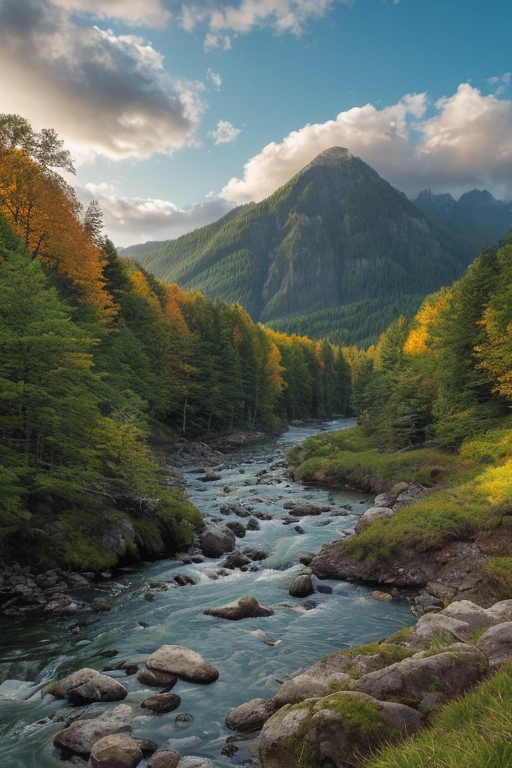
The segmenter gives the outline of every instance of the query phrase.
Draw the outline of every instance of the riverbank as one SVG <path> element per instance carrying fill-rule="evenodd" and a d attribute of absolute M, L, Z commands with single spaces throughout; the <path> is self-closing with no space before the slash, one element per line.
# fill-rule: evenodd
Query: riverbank
<path fill-rule="evenodd" d="M 348 540 L 328 543 L 310 564 L 314 573 L 321 578 L 336 578 L 391 587 L 416 589 L 433 598 L 442 600 L 469 599 L 483 606 L 512 596 L 512 501 L 505 493 L 512 480 L 503 473 L 510 451 L 507 441 L 496 430 L 464 444 L 459 454 L 449 454 L 433 448 L 402 451 L 389 454 L 380 453 L 358 427 L 341 433 L 317 436 L 292 450 L 289 455 L 297 479 L 310 484 L 323 484 L 336 488 L 347 486 L 387 494 L 390 513 L 379 518 Z M 393 488 L 401 481 L 422 491 L 406 508 L 393 502 Z"/>

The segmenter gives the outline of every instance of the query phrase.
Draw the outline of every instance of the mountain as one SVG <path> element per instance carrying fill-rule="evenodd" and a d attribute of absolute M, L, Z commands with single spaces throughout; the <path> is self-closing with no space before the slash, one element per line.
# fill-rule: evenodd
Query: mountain
<path fill-rule="evenodd" d="M 324 152 L 266 200 L 237 208 L 218 221 L 167 243 L 156 250 L 138 254 L 137 259 L 145 268 L 164 281 L 178 283 L 184 290 L 199 290 L 209 299 L 241 303 L 254 319 L 288 332 L 299 330 L 315 337 L 326 334 L 336 343 L 372 343 L 399 311 L 415 312 L 423 296 L 459 278 L 477 251 L 472 241 L 438 223 L 377 174 L 375 170 L 343 148 L 333 147 Z M 350 328 L 347 322 L 358 311 L 366 328 Z"/>
<path fill-rule="evenodd" d="M 421 192 L 413 203 L 432 221 L 463 237 L 476 248 L 480 248 L 484 243 L 492 244 L 506 236 L 512 225 L 512 205 L 495 199 L 493 195 L 486 190 L 481 191 L 475 189 L 462 195 L 457 202 L 450 194 L 434 194 L 429 190 Z"/>

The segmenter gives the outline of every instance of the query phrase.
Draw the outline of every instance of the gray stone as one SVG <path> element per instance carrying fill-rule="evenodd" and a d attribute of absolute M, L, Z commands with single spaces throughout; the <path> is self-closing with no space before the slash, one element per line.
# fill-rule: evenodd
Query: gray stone
<path fill-rule="evenodd" d="M 480 637 L 477 643 L 477 648 L 483 652 L 488 659 L 491 666 L 494 666 L 512 658 L 512 620 L 490 628 Z"/>
<path fill-rule="evenodd" d="M 355 527 L 355 532 L 360 533 L 370 527 L 371 524 L 377 520 L 392 517 L 395 513 L 393 509 L 385 506 L 373 506 L 364 512 L 362 516 L 359 519 Z"/>
<path fill-rule="evenodd" d="M 230 730 L 242 733 L 260 730 L 275 710 L 271 700 L 267 700 L 260 698 L 256 698 L 233 709 L 228 714 L 225 721 L 226 725 Z"/>
<path fill-rule="evenodd" d="M 91 768 L 136 768 L 143 758 L 143 755 L 136 741 L 126 735 L 109 735 L 97 741 L 92 748 L 90 758 L 90 764 Z"/>
<path fill-rule="evenodd" d="M 244 538 L 246 534 L 246 529 L 243 524 L 238 521 L 229 521 L 225 526 L 232 531 L 237 538 Z"/>
<path fill-rule="evenodd" d="M 465 621 L 462 621 L 451 616 L 440 613 L 430 613 L 421 617 L 417 623 L 415 629 L 415 633 L 418 637 L 427 638 L 437 637 L 439 639 L 450 638 L 456 640 L 466 640 L 470 638 L 472 634 L 471 626 Z"/>
<path fill-rule="evenodd" d="M 387 508 L 390 504 L 390 500 L 388 495 L 386 494 L 380 494 L 375 497 L 373 506 L 376 507 Z"/>
<path fill-rule="evenodd" d="M 222 528 L 212 525 L 208 525 L 200 535 L 199 540 L 199 544 L 202 554 L 208 557 L 215 558 L 233 550 L 235 546 L 235 534 L 230 530 L 226 528 Z"/>
<path fill-rule="evenodd" d="M 482 679 L 488 668 L 487 657 L 478 649 L 463 643 L 457 643 L 448 647 L 444 652 L 431 656 L 419 654 L 391 665 L 381 670 L 364 675 L 354 683 L 355 689 L 379 699 L 396 698 L 415 702 L 419 704 L 428 692 L 437 692 L 443 695 L 445 700 L 460 695 L 469 687 Z"/>
<path fill-rule="evenodd" d="M 290 596 L 301 598 L 303 597 L 307 597 L 314 593 L 314 589 L 311 577 L 309 574 L 300 574 L 294 578 L 289 587 L 288 592 Z"/>
<path fill-rule="evenodd" d="M 177 768 L 179 761 L 180 763 L 181 756 L 179 753 L 172 750 L 157 750 L 148 761 L 147 768 Z"/>
<path fill-rule="evenodd" d="M 512 599 L 508 599 L 496 603 L 487 610 L 488 614 L 495 618 L 496 622 L 503 623 L 512 621 Z"/>
<path fill-rule="evenodd" d="M 218 670 L 209 663 L 198 653 L 185 647 L 174 645 L 164 645 L 149 657 L 146 662 L 146 666 L 152 670 L 162 671 L 168 673 L 186 681 L 195 683 L 208 684 L 213 682 L 217 679 L 219 674 Z"/>
<path fill-rule="evenodd" d="M 56 747 L 80 755 L 89 755 L 94 744 L 100 739 L 106 736 L 131 731 L 132 727 L 129 721 L 133 709 L 127 705 L 119 705 L 112 710 L 97 718 L 77 721 L 73 723 L 53 737 L 53 742 Z"/>
<path fill-rule="evenodd" d="M 141 707 L 149 710 L 152 714 L 159 715 L 174 711 L 176 709 L 181 705 L 181 697 L 171 693 L 159 693 L 142 700 Z"/>
<path fill-rule="evenodd" d="M 497 623 L 497 618 L 488 610 L 482 608 L 469 600 L 461 600 L 453 602 L 441 611 L 441 615 L 447 616 L 467 623 L 472 632 L 479 629 L 490 627 Z"/>
<path fill-rule="evenodd" d="M 283 683 L 278 691 L 273 698 L 272 701 L 275 711 L 287 704 L 296 704 L 310 698 L 318 698 L 326 696 L 329 692 L 329 677 L 323 678 L 314 676 L 306 672 L 298 675 Z M 350 676 L 341 674 L 337 678 L 347 682 L 351 680 Z"/>
<path fill-rule="evenodd" d="M 158 670 L 152 670 L 145 668 L 137 675 L 137 679 L 141 684 L 152 687 L 164 687 L 169 688 L 174 686 L 179 678 L 175 675 Z"/>
<path fill-rule="evenodd" d="M 124 699 L 127 695 L 127 689 L 117 681 L 90 668 L 83 668 L 63 679 L 49 685 L 45 691 L 59 698 L 65 698 L 76 704 L 83 704 L 95 701 L 116 701 Z"/>
<path fill-rule="evenodd" d="M 217 608 L 207 609 L 203 613 L 207 615 L 211 615 L 215 617 L 236 621 L 248 618 L 265 617 L 273 615 L 274 611 L 271 609 L 260 605 L 254 597 L 250 596 L 244 596 L 235 601 Z"/>

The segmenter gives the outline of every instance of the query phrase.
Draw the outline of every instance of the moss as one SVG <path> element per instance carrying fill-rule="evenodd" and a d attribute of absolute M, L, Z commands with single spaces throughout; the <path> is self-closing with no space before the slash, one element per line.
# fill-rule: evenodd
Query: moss
<path fill-rule="evenodd" d="M 401 629 L 396 632 L 387 638 L 386 637 L 386 642 L 392 644 L 397 644 L 404 643 L 409 641 L 414 632 L 414 626 L 409 626 Z"/>
<path fill-rule="evenodd" d="M 489 579 L 495 588 L 499 599 L 508 599 L 512 597 L 512 557 L 496 557 L 490 559 L 482 568 L 483 572 Z"/>

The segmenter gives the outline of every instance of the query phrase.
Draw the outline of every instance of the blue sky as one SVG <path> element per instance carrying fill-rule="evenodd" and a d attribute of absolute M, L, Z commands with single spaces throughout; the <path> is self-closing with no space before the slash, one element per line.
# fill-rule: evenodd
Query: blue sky
<path fill-rule="evenodd" d="M 94 197 L 104 210 L 106 230 L 117 245 L 174 237 L 219 217 L 234 205 L 266 197 L 324 149 L 335 144 L 347 147 L 410 197 L 425 187 L 458 195 L 467 189 L 488 187 L 498 197 L 512 199 L 512 103 L 510 38 L 512 3 L 503 0 L 227 0 L 0 0 L 0 53 L 4 74 L 0 87 L 1 111 L 22 113 L 36 128 L 55 127 L 77 161 L 77 175 L 73 182 L 84 204 Z"/>

